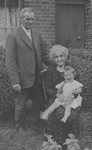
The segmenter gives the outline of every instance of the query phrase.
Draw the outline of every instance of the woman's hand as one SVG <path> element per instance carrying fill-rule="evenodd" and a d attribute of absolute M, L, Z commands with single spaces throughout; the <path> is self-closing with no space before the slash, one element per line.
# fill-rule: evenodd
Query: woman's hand
<path fill-rule="evenodd" d="M 72 91 L 72 94 L 80 94 L 82 92 L 82 88 L 81 87 Z"/>
<path fill-rule="evenodd" d="M 72 94 L 75 95 L 73 94 L 77 94 L 76 91 L 77 90 L 72 90 Z"/>

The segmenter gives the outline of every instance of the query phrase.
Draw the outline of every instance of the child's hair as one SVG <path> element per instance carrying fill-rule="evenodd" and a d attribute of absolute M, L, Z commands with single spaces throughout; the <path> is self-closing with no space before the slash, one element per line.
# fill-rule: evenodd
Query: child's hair
<path fill-rule="evenodd" d="M 75 69 L 70 66 L 65 66 L 64 71 L 65 72 L 69 71 L 73 73 L 74 76 L 76 76 L 76 72 Z"/>

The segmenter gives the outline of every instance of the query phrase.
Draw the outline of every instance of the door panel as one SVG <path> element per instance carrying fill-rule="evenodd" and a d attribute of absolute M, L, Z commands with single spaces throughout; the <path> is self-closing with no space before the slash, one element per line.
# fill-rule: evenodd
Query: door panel
<path fill-rule="evenodd" d="M 80 5 L 66 4 L 60 4 L 56 6 L 56 37 L 55 35 L 56 42 L 58 42 L 67 46 L 80 47 L 84 47 L 84 21 L 85 9 L 84 5 Z"/>

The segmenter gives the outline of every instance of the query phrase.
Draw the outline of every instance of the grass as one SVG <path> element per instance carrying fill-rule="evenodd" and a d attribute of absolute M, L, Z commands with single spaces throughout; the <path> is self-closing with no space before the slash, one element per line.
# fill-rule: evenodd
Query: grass
<path fill-rule="evenodd" d="M 0 118 L 0 150 L 41 150 L 41 145 L 43 140 L 44 142 L 44 123 L 40 121 L 40 118 L 39 120 L 37 113 L 36 115 L 34 114 L 29 114 L 28 116 L 27 114 L 26 123 L 26 131 L 20 130 L 19 131 L 19 132 L 16 131 L 14 125 L 14 115 L 13 115 L 12 119 L 9 115 L 2 118 Z M 83 145 L 82 143 L 82 149 L 84 149 L 84 147 L 90 147 L 90 144 L 92 148 L 92 143 L 85 143 L 85 141 Z"/>
<path fill-rule="evenodd" d="M 13 119 L 12 121 L 5 121 L 7 120 L 0 121 L 0 150 L 39 150 L 41 149 L 41 145 L 44 135 L 43 137 L 44 133 L 44 127 L 42 122 L 40 122 L 40 120 L 34 115 L 30 115 L 27 119 L 26 121 L 27 125 L 26 131 L 20 130 L 19 131 L 19 132 L 16 131 L 14 127 L 14 123 Z"/>

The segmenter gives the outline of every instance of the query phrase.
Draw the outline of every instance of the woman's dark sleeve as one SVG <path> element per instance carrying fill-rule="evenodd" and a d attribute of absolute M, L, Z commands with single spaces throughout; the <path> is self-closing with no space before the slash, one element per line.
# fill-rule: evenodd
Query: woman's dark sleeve
<path fill-rule="evenodd" d="M 54 96 L 55 98 L 56 95 L 56 91 L 58 91 L 54 88 L 56 87 L 53 87 L 53 71 L 51 67 L 48 67 L 46 76 L 45 85 L 47 96 L 49 96 L 49 98 Z"/>
<path fill-rule="evenodd" d="M 75 78 L 75 81 L 76 79 L 79 83 L 80 82 L 80 78 L 78 73 Z M 78 94 L 74 94 L 74 98 L 77 98 Z"/>
<path fill-rule="evenodd" d="M 79 83 L 80 82 L 80 78 L 78 73 L 75 77 L 75 81 L 76 79 Z"/>

